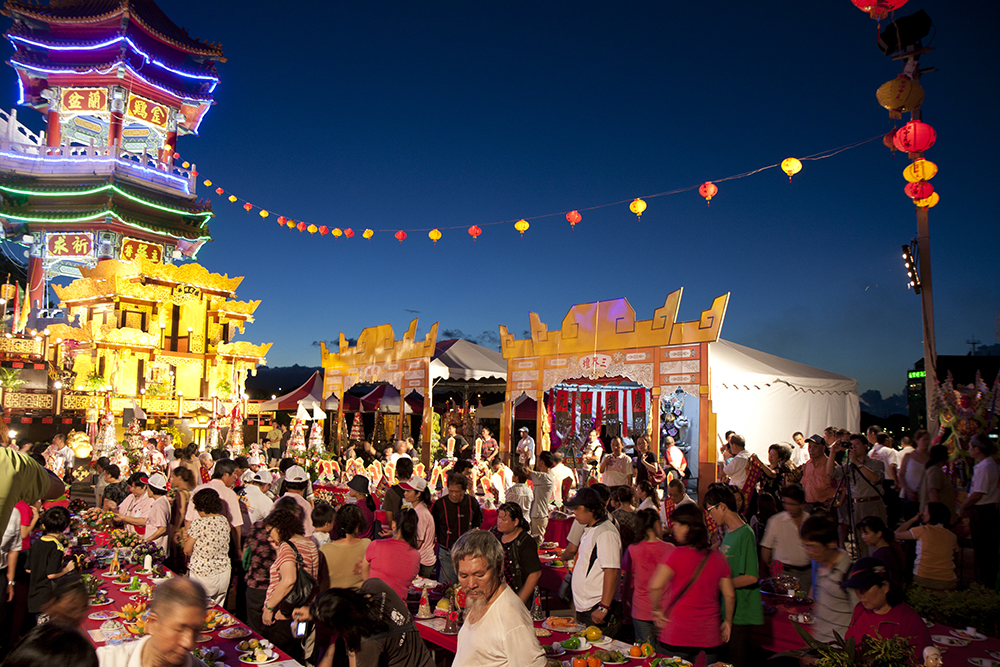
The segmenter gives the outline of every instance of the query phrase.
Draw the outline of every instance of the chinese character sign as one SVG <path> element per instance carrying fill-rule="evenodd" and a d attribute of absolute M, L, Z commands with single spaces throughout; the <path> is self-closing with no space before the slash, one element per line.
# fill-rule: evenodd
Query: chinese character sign
<path fill-rule="evenodd" d="M 132 261 L 138 259 L 145 259 L 152 262 L 160 263 L 163 258 L 163 246 L 132 238 L 125 238 L 122 243 L 121 252 L 121 259 L 127 261 Z"/>
<path fill-rule="evenodd" d="M 93 251 L 93 240 L 91 235 L 87 233 L 50 233 L 46 233 L 46 247 L 47 255 L 51 257 L 83 257 L 90 256 Z"/>
<path fill-rule="evenodd" d="M 71 113 L 80 112 L 105 111 L 108 105 L 108 92 L 106 88 L 64 88 L 61 93 L 61 107 L 63 111 Z"/>
<path fill-rule="evenodd" d="M 132 117 L 159 127 L 166 128 L 169 115 L 169 108 L 166 106 L 136 95 L 130 93 L 127 108 L 127 114 Z"/>

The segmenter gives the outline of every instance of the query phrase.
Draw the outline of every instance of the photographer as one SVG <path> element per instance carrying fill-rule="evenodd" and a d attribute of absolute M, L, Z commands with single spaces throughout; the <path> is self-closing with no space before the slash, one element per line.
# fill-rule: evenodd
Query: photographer
<path fill-rule="evenodd" d="M 851 502 L 841 519 L 845 524 L 850 525 L 850 515 L 853 514 L 855 525 L 865 517 L 874 516 L 886 521 L 886 509 L 881 493 L 882 483 L 885 478 L 885 467 L 882 461 L 868 457 L 869 444 L 864 435 L 852 433 L 849 437 L 850 449 L 845 448 L 844 442 L 839 440 L 832 445 L 831 454 L 827 461 L 827 474 L 833 479 L 839 481 L 847 475 L 848 492 L 843 502 Z M 870 556 L 868 546 L 857 539 L 859 558 Z M 844 450 L 847 454 L 842 465 L 837 465 L 836 458 Z"/>

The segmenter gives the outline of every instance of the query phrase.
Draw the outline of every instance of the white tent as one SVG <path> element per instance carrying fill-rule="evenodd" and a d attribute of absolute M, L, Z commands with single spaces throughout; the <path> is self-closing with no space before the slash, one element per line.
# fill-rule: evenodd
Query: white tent
<path fill-rule="evenodd" d="M 479 380 L 490 378 L 506 380 L 507 374 L 506 362 L 500 352 L 460 339 L 441 341 L 437 343 L 434 357 L 430 364 L 430 375 L 433 380 Z"/>
<path fill-rule="evenodd" d="M 817 433 L 822 435 L 824 427 L 831 426 L 857 431 L 860 427 L 860 412 L 856 380 L 723 340 L 709 345 L 709 361 L 712 406 L 717 418 L 717 429 L 720 435 L 731 429 L 745 437 L 749 450 L 765 460 L 768 446 L 773 443 L 790 441 L 794 432 L 801 431 L 807 436 Z"/>

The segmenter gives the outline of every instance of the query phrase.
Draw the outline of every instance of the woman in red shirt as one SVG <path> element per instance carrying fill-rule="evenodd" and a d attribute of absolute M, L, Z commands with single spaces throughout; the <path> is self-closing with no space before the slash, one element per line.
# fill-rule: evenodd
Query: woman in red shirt
<path fill-rule="evenodd" d="M 666 560 L 674 546 L 662 540 L 663 530 L 659 515 L 655 510 L 648 508 L 635 513 L 635 531 L 637 535 L 646 538 L 628 546 L 623 559 L 622 569 L 624 574 L 624 600 L 630 604 L 636 643 L 642 644 L 653 640 L 657 636 L 653 621 L 653 610 L 650 604 L 649 585 L 653 575 L 659 565 Z"/>
<path fill-rule="evenodd" d="M 649 596 L 655 624 L 660 630 L 659 639 L 662 652 L 694 662 L 700 653 L 704 651 L 707 663 L 716 662 L 723 646 L 729 640 L 736 600 L 735 590 L 726 558 L 719 551 L 711 549 L 703 512 L 696 504 L 681 504 L 671 516 L 675 538 L 680 546 L 671 551 L 655 571 L 649 583 Z M 725 620 L 721 622 L 720 591 L 725 603 Z M 661 599 L 666 602 L 661 608 Z"/>
<path fill-rule="evenodd" d="M 845 588 L 856 589 L 860 600 L 856 607 L 844 638 L 848 640 L 854 639 L 860 647 L 865 636 L 893 637 L 898 636 L 908 638 L 913 650 L 913 664 L 923 664 L 924 647 L 933 646 L 929 631 L 917 612 L 904 602 L 902 591 L 891 582 L 886 567 L 881 560 L 871 557 L 859 559 L 852 567 L 848 579 L 841 585 Z"/>

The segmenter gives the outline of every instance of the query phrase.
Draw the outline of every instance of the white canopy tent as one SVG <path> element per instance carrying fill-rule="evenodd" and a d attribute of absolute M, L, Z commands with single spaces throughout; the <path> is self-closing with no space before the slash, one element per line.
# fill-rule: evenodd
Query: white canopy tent
<path fill-rule="evenodd" d="M 763 352 L 725 340 L 720 340 L 709 345 L 709 361 L 712 407 L 717 416 L 717 429 L 720 435 L 731 429 L 745 437 L 748 449 L 766 461 L 767 446 L 774 443 L 791 441 L 793 432 L 800 431 L 807 435 L 822 434 L 825 427 L 832 426 L 858 431 L 860 427 L 860 411 L 856 380 Z"/>
<path fill-rule="evenodd" d="M 430 364 L 430 373 L 432 381 L 443 380 L 478 380 L 493 378 L 505 381 L 507 376 L 507 364 L 500 352 L 461 339 L 438 341 L 434 357 Z"/>

